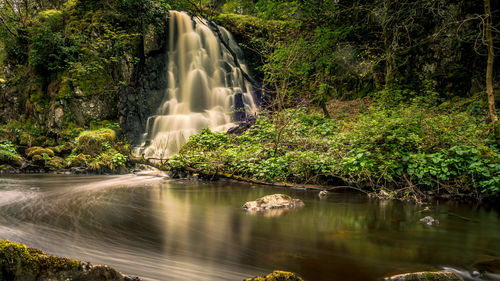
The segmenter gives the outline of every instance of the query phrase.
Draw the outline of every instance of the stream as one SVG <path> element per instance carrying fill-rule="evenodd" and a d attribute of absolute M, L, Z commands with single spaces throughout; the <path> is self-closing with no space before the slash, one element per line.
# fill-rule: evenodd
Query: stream
<path fill-rule="evenodd" d="M 270 187 L 225 181 L 213 182 L 169 180 L 154 177 L 130 175 L 109 176 L 37 175 L 0 175 L 0 238 L 23 243 L 55 255 L 69 257 L 98 264 L 107 264 L 126 274 L 138 276 L 146 280 L 241 280 L 278 269 L 295 272 L 307 280 L 379 280 L 385 276 L 416 271 L 449 268 L 458 272 L 468 280 L 483 280 L 471 275 L 473 262 L 484 257 L 500 257 L 500 219 L 498 210 L 448 201 L 423 206 L 405 202 L 373 200 L 359 193 L 331 193 L 327 199 L 320 200 L 316 192 Z M 272 193 L 284 193 L 304 201 L 305 207 L 297 211 L 264 215 L 246 214 L 240 207 L 246 202 Z M 418 220 L 428 215 L 440 220 L 440 226 L 427 226 Z M 500 280 L 499 275 L 489 274 L 490 280 Z M 421 212 L 426 206 L 431 207 L 429 212 Z"/>

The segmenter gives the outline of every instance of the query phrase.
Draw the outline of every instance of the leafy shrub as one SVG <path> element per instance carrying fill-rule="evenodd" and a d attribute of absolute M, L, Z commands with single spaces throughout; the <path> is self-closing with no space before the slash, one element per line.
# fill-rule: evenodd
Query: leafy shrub
<path fill-rule="evenodd" d="M 9 164 L 18 167 L 22 165 L 22 158 L 18 152 L 17 151 L 15 147 L 10 141 L 5 141 L 5 140 L 0 142 L 0 164 Z"/>
<path fill-rule="evenodd" d="M 496 147 L 483 137 L 488 128 L 482 120 L 463 112 L 442 113 L 416 104 L 387 108 L 375 106 L 353 118 L 339 119 L 324 118 L 320 113 L 303 110 L 286 110 L 271 118 L 259 116 L 254 126 L 239 136 L 211 132 L 207 129 L 191 138 L 178 155 L 170 159 L 166 164 L 173 169 L 194 168 L 205 173 L 219 173 L 272 182 L 283 181 L 298 183 L 324 184 L 342 179 L 349 184 L 367 188 L 390 188 L 410 184 L 422 190 L 439 188 L 451 192 L 466 192 L 486 196 L 495 196 L 500 194 L 498 186 L 500 165 L 499 155 Z"/>

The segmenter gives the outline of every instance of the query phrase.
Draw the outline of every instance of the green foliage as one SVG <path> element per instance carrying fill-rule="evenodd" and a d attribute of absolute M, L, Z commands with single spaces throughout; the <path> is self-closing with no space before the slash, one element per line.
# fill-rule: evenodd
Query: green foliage
<path fill-rule="evenodd" d="M 117 153 L 113 155 L 112 160 L 114 167 L 124 167 L 127 162 L 127 157 L 124 155 L 120 153 Z"/>
<path fill-rule="evenodd" d="M 208 174 L 217 173 L 270 182 L 286 182 L 320 184 L 342 181 L 356 186 L 373 188 L 382 187 L 387 188 L 410 184 L 422 190 L 439 188 L 451 192 L 466 192 L 488 197 L 500 195 L 498 189 L 500 156 L 496 147 L 482 137 L 489 128 L 479 119 L 464 112 L 455 112 L 447 114 L 423 107 L 419 104 L 410 104 L 394 108 L 374 106 L 353 118 L 340 119 L 324 118 L 319 113 L 302 110 L 286 110 L 271 119 L 260 115 L 255 125 L 241 135 L 235 136 L 204 130 L 200 134 L 192 136 L 179 154 L 168 161 L 167 165 L 172 169 L 192 168 Z"/>
<path fill-rule="evenodd" d="M 6 140 L 2 140 L 1 142 L 0 140 L 0 164 L 9 164 L 18 167 L 22 165 L 22 158 L 20 154 L 18 153 L 16 148 L 11 142 Z"/>

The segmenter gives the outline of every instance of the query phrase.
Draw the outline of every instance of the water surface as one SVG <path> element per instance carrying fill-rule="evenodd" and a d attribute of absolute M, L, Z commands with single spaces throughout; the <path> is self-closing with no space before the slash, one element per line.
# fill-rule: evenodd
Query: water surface
<path fill-rule="evenodd" d="M 431 212 L 421 212 L 425 207 L 394 201 L 371 200 L 362 195 L 350 193 L 331 194 L 326 200 L 319 200 L 317 193 L 228 182 L 209 183 L 193 181 L 170 181 L 157 178 L 130 175 L 111 176 L 19 175 L 0 177 L 0 238 L 18 241 L 54 254 L 92 262 L 108 264 L 127 274 L 137 275 L 146 280 L 239 280 L 279 269 L 296 272 L 307 280 L 378 280 L 384 276 L 418 270 L 438 269 L 448 267 L 460 270 L 464 275 L 473 270 L 470 266 L 474 261 L 485 256 L 500 256 L 500 214 L 492 209 L 449 202 L 430 204 Z M 303 200 L 306 204 L 303 209 L 278 216 L 248 215 L 240 209 L 245 202 L 272 193 L 284 193 Z M 417 220 L 429 214 L 442 222 L 437 228 L 424 225 Z"/>

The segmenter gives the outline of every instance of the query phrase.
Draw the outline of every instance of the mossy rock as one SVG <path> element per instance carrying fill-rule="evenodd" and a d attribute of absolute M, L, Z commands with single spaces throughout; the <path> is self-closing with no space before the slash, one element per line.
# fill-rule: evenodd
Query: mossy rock
<path fill-rule="evenodd" d="M 37 146 L 41 146 L 45 147 L 50 146 L 54 146 L 55 144 L 55 140 L 49 138 L 45 136 L 40 136 L 35 138 L 33 144 Z"/>
<path fill-rule="evenodd" d="M 94 266 L 88 263 L 68 258 L 50 255 L 40 250 L 28 247 L 22 244 L 4 240 L 0 241 L 0 280 L 5 281 L 23 280 L 24 281 L 49 280 L 69 280 L 82 281 L 86 280 L 101 281 L 123 281 L 127 280 L 140 281 L 139 277 L 133 278 L 124 275 L 110 267 L 102 265 Z"/>
<path fill-rule="evenodd" d="M 60 272 L 68 272 L 78 270 L 79 265 L 78 261 L 66 258 L 61 258 L 49 255 L 39 250 L 26 247 L 25 245 L 5 240 L 0 241 L 0 280 L 38 280 L 42 279 L 41 276 L 47 277 L 56 275 Z M 52 280 L 65 280 L 63 279 L 49 279 Z"/>
<path fill-rule="evenodd" d="M 384 279 L 390 281 L 464 281 L 464 279 L 455 273 L 451 271 L 440 271 L 436 272 L 423 272 L 409 273 L 397 275 L 390 277 Z"/>
<path fill-rule="evenodd" d="M 23 158 L 18 155 L 13 154 L 6 151 L 0 150 L 0 164 L 8 164 L 13 166 L 18 167 L 22 166 L 23 160 Z"/>
<path fill-rule="evenodd" d="M 27 133 L 23 133 L 19 138 L 19 144 L 25 146 L 30 146 L 35 142 L 35 138 L 31 135 Z"/>
<path fill-rule="evenodd" d="M 64 159 L 60 157 L 56 156 L 55 157 L 45 160 L 45 167 L 52 171 L 55 171 L 63 169 L 66 167 L 66 163 Z"/>
<path fill-rule="evenodd" d="M 75 146 L 73 143 L 69 142 L 65 142 L 64 144 L 57 146 L 57 148 L 59 151 L 59 156 L 68 156 L 66 155 L 72 154 L 71 153 L 75 147 Z"/>
<path fill-rule="evenodd" d="M 283 271 L 276 270 L 271 273 L 265 276 L 261 277 L 257 277 L 246 279 L 246 281 L 305 281 L 300 277 L 295 274 L 295 273 Z"/>
<path fill-rule="evenodd" d="M 89 155 L 83 154 L 78 154 L 71 160 L 69 165 L 72 167 L 85 167 L 88 165 L 88 161 L 89 163 L 91 157 Z"/>
<path fill-rule="evenodd" d="M 32 162 L 36 165 L 41 166 L 45 166 L 45 161 L 43 157 L 44 156 L 38 155 L 34 155 L 32 158 Z"/>
<path fill-rule="evenodd" d="M 93 156 L 97 155 L 107 149 L 106 144 L 110 147 L 114 143 L 116 138 L 116 134 L 114 130 L 110 129 L 100 129 L 93 131 L 85 131 L 80 134 L 78 138 L 78 144 L 76 148 L 77 152 Z"/>
<path fill-rule="evenodd" d="M 28 158 L 32 158 L 37 155 L 42 156 L 43 154 L 47 154 L 49 157 L 53 157 L 55 155 L 53 151 L 51 149 L 47 148 L 40 147 L 38 146 L 34 146 L 36 147 L 32 147 L 25 150 L 25 153 Z"/>
<path fill-rule="evenodd" d="M 61 148 L 58 146 L 54 147 L 49 147 L 47 148 L 53 151 L 55 155 L 60 155 L 61 151 Z"/>

